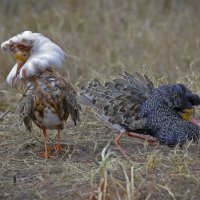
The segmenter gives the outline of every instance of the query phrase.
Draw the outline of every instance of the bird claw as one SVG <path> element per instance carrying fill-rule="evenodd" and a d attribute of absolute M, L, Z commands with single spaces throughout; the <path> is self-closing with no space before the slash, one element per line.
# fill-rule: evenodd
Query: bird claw
<path fill-rule="evenodd" d="M 55 150 L 60 151 L 65 151 L 67 150 L 60 145 L 61 144 L 56 144 L 54 147 Z"/>
<path fill-rule="evenodd" d="M 61 151 L 65 151 L 67 150 L 60 145 L 61 144 L 57 144 L 53 147 L 48 148 L 50 147 L 46 148 L 51 151 L 52 150 Z"/>
<path fill-rule="evenodd" d="M 55 147 L 47 147 L 47 150 L 50 151 L 55 150 Z"/>

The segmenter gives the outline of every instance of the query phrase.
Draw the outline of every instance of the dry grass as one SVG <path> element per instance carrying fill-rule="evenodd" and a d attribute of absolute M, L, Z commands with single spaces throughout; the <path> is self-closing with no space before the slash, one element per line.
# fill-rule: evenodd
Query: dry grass
<path fill-rule="evenodd" d="M 130 163 L 123 159 L 111 140 L 117 136 L 117 132 L 101 122 L 94 110 L 83 108 L 82 123 L 75 128 L 69 121 L 62 134 L 62 142 L 67 151 L 58 154 L 58 159 L 43 160 L 35 156 L 42 151 L 43 144 L 41 131 L 35 127 L 33 133 L 28 134 L 20 124 L 14 111 L 19 97 L 15 90 L 8 89 L 4 81 L 6 76 L 14 62 L 13 57 L 2 52 L 0 56 L 0 82 L 0 140 L 0 199 L 88 199 L 92 200 L 173 199 L 198 199 L 200 188 L 200 144 L 187 144 L 183 149 L 175 148 L 171 149 L 165 146 L 152 147 L 139 140 L 124 137 L 121 143 L 131 157 Z M 150 1 L 146 0 L 125 1 L 103 0 L 92 1 L 80 0 L 39 1 L 29 0 L 1 0 L 0 5 L 0 42 L 17 33 L 27 29 L 43 33 L 51 38 L 63 48 L 68 53 L 68 59 L 65 66 L 61 72 L 76 88 L 95 76 L 103 80 L 109 79 L 123 70 L 145 72 L 153 81 L 155 85 L 171 82 L 181 82 L 186 84 L 194 91 L 199 93 L 200 89 L 199 58 L 200 41 L 199 12 L 199 1 L 159 0 Z M 48 145 L 53 145 L 57 136 L 56 131 L 48 131 Z M 12 111 L 2 118 L 2 114 L 6 111 L 8 104 Z"/>
<path fill-rule="evenodd" d="M 136 139 L 123 138 L 121 144 L 131 156 L 131 160 L 127 161 L 123 159 L 111 140 L 118 135 L 106 125 L 102 124 L 93 113 L 93 111 L 88 110 L 83 113 L 82 119 L 88 119 L 75 128 L 69 122 L 62 134 L 62 144 L 66 148 L 66 152 L 58 153 L 58 158 L 45 160 L 37 157 L 37 154 L 43 151 L 43 143 L 40 130 L 35 128 L 32 134 L 28 134 L 23 127 L 18 125 L 18 117 L 14 114 L 8 114 L 1 123 L 0 130 L 1 144 L 0 142 L 1 152 L 0 167 L 1 165 L 0 199 L 69 199 L 112 200 L 119 199 L 123 200 L 142 199 L 198 199 L 200 186 L 200 148 L 199 144 L 187 144 L 183 149 L 175 148 L 172 149 L 165 146 L 152 147 L 141 141 Z M 55 131 L 48 131 L 48 142 L 51 147 L 56 140 L 57 136 Z M 58 152 L 51 152 L 56 155 Z"/>
<path fill-rule="evenodd" d="M 104 77 L 101 78 L 108 78 L 114 74 L 120 73 L 122 69 L 126 69 L 130 71 L 137 70 L 141 71 L 147 68 L 151 68 L 155 77 L 167 77 L 171 79 L 179 77 L 174 68 L 179 67 L 181 72 L 185 73 L 190 72 L 190 67 L 192 67 L 193 72 L 197 72 L 199 65 L 200 32 L 199 21 L 199 1 L 179 0 L 156 0 L 152 1 L 144 0 L 126 0 L 122 2 L 118 0 L 99 0 L 95 1 L 79 0 L 59 0 L 59 2 L 50 0 L 37 2 L 33 0 L 2 0 L 0 3 L 0 21 L 1 25 L 0 32 L 0 41 L 4 41 L 15 34 L 27 29 L 45 34 L 61 45 L 69 55 L 68 59 L 63 70 L 64 75 L 69 77 L 69 72 L 71 80 L 74 84 L 83 79 L 87 80 L 91 78 L 95 75 Z M 0 53 L 1 66 L 0 73 L 5 78 L 14 62 L 11 56 L 10 57 L 5 53 Z"/>

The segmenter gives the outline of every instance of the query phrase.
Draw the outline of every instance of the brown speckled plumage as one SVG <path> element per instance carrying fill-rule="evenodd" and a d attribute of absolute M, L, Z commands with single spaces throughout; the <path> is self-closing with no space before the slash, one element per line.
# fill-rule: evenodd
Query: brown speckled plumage
<path fill-rule="evenodd" d="M 76 98 L 76 94 L 74 90 L 71 85 L 66 82 L 66 81 L 51 70 L 47 70 L 41 74 L 26 80 L 26 87 L 21 101 L 18 106 L 17 110 L 20 116 L 21 120 L 23 120 L 25 125 L 28 130 L 31 130 L 31 119 L 39 128 L 54 129 L 58 128 L 63 129 L 63 123 L 67 120 L 69 115 L 70 115 L 76 125 L 76 121 L 79 120 L 79 113 L 80 107 L 77 103 Z M 53 122 L 47 123 L 45 125 L 45 118 L 49 118 L 48 117 L 49 112 L 50 113 L 57 116 L 59 121 L 57 124 L 53 124 Z"/>
<path fill-rule="evenodd" d="M 26 31 L 19 34 L 2 43 L 1 48 L 6 51 L 14 53 L 17 62 L 13 67 L 6 79 L 9 84 L 18 88 L 23 88 L 23 96 L 17 108 L 17 111 L 28 131 L 32 131 L 32 121 L 40 128 L 41 128 L 43 132 L 45 151 L 46 152 L 40 156 L 47 158 L 52 157 L 48 152 L 46 140 L 46 129 L 58 129 L 58 144 L 54 146 L 56 150 L 63 150 L 60 144 L 60 130 L 64 128 L 64 123 L 70 115 L 73 120 L 75 125 L 77 120 L 79 120 L 79 113 L 80 107 L 77 102 L 76 93 L 70 84 L 53 71 L 53 69 L 62 67 L 65 55 L 63 50 L 49 39 L 39 33 L 33 33 L 30 31 Z"/>

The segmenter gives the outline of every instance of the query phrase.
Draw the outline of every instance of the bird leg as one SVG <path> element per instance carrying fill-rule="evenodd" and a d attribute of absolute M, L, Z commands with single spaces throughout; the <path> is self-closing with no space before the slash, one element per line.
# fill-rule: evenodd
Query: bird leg
<path fill-rule="evenodd" d="M 45 152 L 42 154 L 41 154 L 37 156 L 42 157 L 46 159 L 51 158 L 58 158 L 55 156 L 51 156 L 48 152 L 47 144 L 46 139 L 46 129 L 45 128 L 41 129 L 43 130 L 44 144 Z"/>
<path fill-rule="evenodd" d="M 114 141 L 114 143 L 115 145 L 122 154 L 128 161 L 130 158 L 126 153 L 121 146 L 120 147 L 119 141 L 123 134 L 127 133 L 125 132 L 121 132 Z"/>
<path fill-rule="evenodd" d="M 66 151 L 62 146 L 61 148 L 60 139 L 60 127 L 58 127 L 58 142 L 55 146 L 55 150 L 59 151 L 62 150 L 62 151 Z"/>
<path fill-rule="evenodd" d="M 55 146 L 54 144 L 54 147 L 46 148 L 49 150 L 51 150 L 62 151 L 60 150 L 65 151 L 67 150 L 63 148 L 60 143 L 60 127 L 57 128 L 58 132 L 58 142 Z"/>
<path fill-rule="evenodd" d="M 125 132 L 127 136 L 132 137 L 134 137 L 140 139 L 146 140 L 146 137 L 142 135 L 139 135 L 135 133 L 129 132 Z M 151 145 L 157 145 L 158 141 L 155 139 L 147 139 L 147 142 Z"/>
<path fill-rule="evenodd" d="M 120 147 L 119 141 L 123 135 L 124 134 L 125 134 L 130 137 L 133 137 L 141 139 L 146 140 L 146 137 L 141 135 L 135 134 L 137 133 L 127 132 L 121 132 L 118 136 L 114 141 L 115 145 L 126 159 L 129 160 L 130 158 L 126 153 L 121 146 Z M 147 139 L 147 142 L 151 145 L 157 145 L 158 141 L 155 139 L 156 140 L 152 139 Z"/>

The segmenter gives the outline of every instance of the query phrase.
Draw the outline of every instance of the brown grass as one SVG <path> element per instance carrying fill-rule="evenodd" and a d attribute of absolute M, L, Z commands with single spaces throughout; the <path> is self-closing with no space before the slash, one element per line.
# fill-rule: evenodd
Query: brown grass
<path fill-rule="evenodd" d="M 92 111 L 87 110 L 83 114 L 82 119 L 88 119 L 82 124 L 75 128 L 69 122 L 66 126 L 66 128 L 62 133 L 62 144 L 66 148 L 66 152 L 59 153 L 51 151 L 59 158 L 45 160 L 36 156 L 43 151 L 43 142 L 40 130 L 35 127 L 33 133 L 28 134 L 23 127 L 18 125 L 18 117 L 14 114 L 8 114 L 1 123 L 0 130 L 1 144 L 1 157 L 0 162 L 1 170 L 0 195 L 1 199 L 88 199 L 92 200 L 139 199 L 198 199 L 200 186 L 200 156 L 199 152 L 200 148 L 199 144 L 192 144 L 188 143 L 183 149 L 177 148 L 171 148 L 164 146 L 153 147 L 142 141 L 135 139 L 123 138 L 121 144 L 131 157 L 130 161 L 126 161 L 121 155 L 115 147 L 112 141 L 118 134 L 109 128 L 109 126 L 102 124 L 95 116 Z M 48 145 L 52 147 L 57 137 L 56 131 L 48 131 Z"/>
<path fill-rule="evenodd" d="M 120 154 L 112 142 L 118 133 L 99 120 L 95 111 L 90 109 L 84 108 L 81 116 L 82 122 L 79 126 L 75 127 L 69 121 L 62 133 L 62 142 L 67 152 L 58 153 L 58 158 L 46 160 L 38 158 L 37 154 L 43 150 L 41 131 L 35 125 L 33 133 L 28 134 L 20 124 L 15 113 L 15 107 L 20 96 L 6 85 L 4 80 L 14 63 L 12 56 L 1 52 L 0 57 L 0 90 L 0 194 L 0 199 L 88 199 L 92 200 L 173 199 L 198 199 L 200 188 L 200 144 L 187 144 L 183 149 L 177 148 L 169 148 L 165 146 L 151 147 L 142 141 L 124 137 L 121 143 L 131 157 L 130 162 L 126 161 Z M 106 80 L 115 76 L 123 70 L 145 72 L 153 81 L 155 85 L 171 82 L 181 82 L 186 84 L 195 92 L 200 92 L 199 55 L 200 42 L 199 11 L 199 1 L 157 0 L 152 1 L 144 0 L 126 1 L 102 0 L 91 1 L 81 0 L 38 1 L 28 0 L 1 0 L 0 5 L 0 41 L 4 41 L 13 35 L 25 30 L 40 32 L 49 37 L 61 46 L 68 53 L 68 58 L 63 69 L 60 73 L 77 88 L 97 75 L 101 80 Z M 48 131 L 48 143 L 51 147 L 57 138 L 56 131 Z M 11 112 L 1 118 L 7 107 L 11 107 Z"/>

